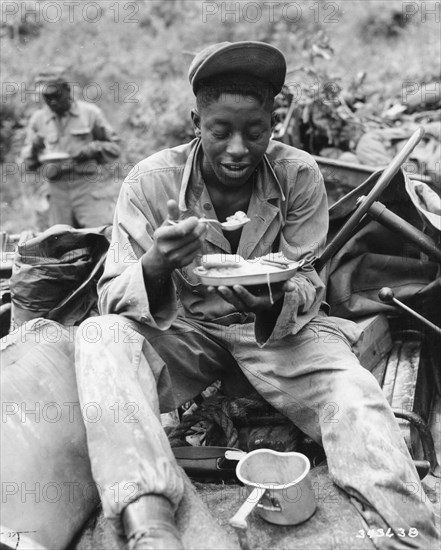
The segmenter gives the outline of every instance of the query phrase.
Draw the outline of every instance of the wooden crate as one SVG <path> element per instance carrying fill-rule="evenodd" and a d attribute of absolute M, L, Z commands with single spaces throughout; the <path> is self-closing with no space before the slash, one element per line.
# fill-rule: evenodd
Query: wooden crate
<path fill-rule="evenodd" d="M 384 362 L 393 346 L 393 343 L 388 321 L 386 316 L 382 314 L 376 314 L 357 320 L 357 324 L 361 327 L 363 331 L 354 350 L 362 366 L 372 372 L 380 362 Z M 378 375 L 378 369 L 374 373 L 381 385 Z"/>

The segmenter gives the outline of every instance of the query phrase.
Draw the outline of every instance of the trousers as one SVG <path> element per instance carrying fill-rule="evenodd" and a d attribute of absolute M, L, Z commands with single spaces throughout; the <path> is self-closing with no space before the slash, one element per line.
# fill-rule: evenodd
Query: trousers
<path fill-rule="evenodd" d="M 100 501 L 99 488 L 92 476 L 87 445 L 85 424 L 95 422 L 99 417 L 98 403 L 89 403 L 83 412 L 79 406 L 74 363 L 74 337 L 77 327 L 65 327 L 53 321 L 40 318 L 25 323 L 0 340 L 1 370 L 0 399 L 2 407 L 0 458 L 0 471 L 2 491 L 0 537 L 0 549 L 15 548 L 36 550 L 86 548 L 109 549 L 122 548 L 121 541 L 105 524 L 87 524 L 85 533 L 79 537 L 89 519 L 97 516 L 97 507 Z M 184 472 L 179 469 L 185 491 L 175 518 L 185 547 L 218 550 L 238 549 L 234 541 L 211 515 Z"/>
<path fill-rule="evenodd" d="M 389 529 L 393 536 L 376 538 L 371 541 L 379 548 L 407 548 L 436 549 L 440 546 L 431 504 L 426 498 L 398 425 L 378 383 L 370 373 L 360 365 L 337 318 L 318 315 L 298 333 L 260 348 L 255 341 L 253 323 L 221 325 L 179 317 L 168 330 L 161 331 L 116 315 L 89 318 L 78 328 L 76 348 L 76 372 L 80 403 L 83 408 L 92 402 L 99 405 L 100 419 L 85 423 L 93 476 L 99 488 L 105 515 L 118 525 L 120 513 L 127 504 L 142 494 L 161 494 L 177 506 L 184 490 L 171 449 L 160 421 L 160 413 L 172 410 L 197 395 L 213 381 L 221 379 L 238 391 L 250 383 L 266 400 L 324 448 L 332 481 L 348 495 L 357 510 L 366 529 Z M 417 529 L 418 537 L 401 537 L 410 529 Z"/>
<path fill-rule="evenodd" d="M 66 224 L 78 228 L 93 227 L 111 224 L 118 191 L 112 183 L 107 184 L 102 178 L 95 182 L 89 175 L 75 176 L 71 175 L 67 178 L 49 182 L 49 220 L 51 225 L 60 224 Z"/>

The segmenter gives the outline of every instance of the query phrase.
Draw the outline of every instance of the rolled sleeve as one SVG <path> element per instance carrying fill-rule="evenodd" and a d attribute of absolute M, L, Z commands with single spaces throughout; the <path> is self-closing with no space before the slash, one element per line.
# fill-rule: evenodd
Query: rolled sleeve
<path fill-rule="evenodd" d="M 135 190 L 139 183 L 137 179 L 129 174 L 122 187 L 116 210 L 113 228 L 112 241 L 107 256 L 103 275 L 98 283 L 99 304 L 101 314 L 114 313 L 122 315 L 132 320 L 163 330 L 168 328 L 176 317 L 178 308 L 177 303 L 175 286 L 171 278 L 164 282 L 160 308 L 152 315 L 145 283 L 141 259 L 144 253 L 152 246 L 154 227 L 149 215 L 150 209 L 140 193 Z"/>
<path fill-rule="evenodd" d="M 177 315 L 177 302 L 173 282 L 167 283 L 164 289 L 164 297 L 161 303 L 161 308 L 152 315 L 150 311 L 148 296 L 145 286 L 141 259 L 134 264 L 128 267 L 118 276 L 106 282 L 102 279 L 99 286 L 100 297 L 99 302 L 99 309 L 101 314 L 116 313 L 135 321 L 163 330 L 168 329 Z"/>

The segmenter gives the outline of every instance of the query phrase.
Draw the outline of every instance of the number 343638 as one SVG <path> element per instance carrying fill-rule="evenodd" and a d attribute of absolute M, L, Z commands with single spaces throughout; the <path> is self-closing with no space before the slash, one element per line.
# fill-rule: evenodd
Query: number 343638
<path fill-rule="evenodd" d="M 366 530 L 362 529 L 358 531 L 356 537 L 359 538 L 371 538 L 388 537 L 390 538 L 395 536 L 402 537 L 409 537 L 413 538 L 417 537 L 419 533 L 417 529 L 411 526 L 407 531 L 402 528 L 398 528 L 395 533 L 390 527 L 385 532 L 382 528 L 376 529 L 372 529 Z"/>

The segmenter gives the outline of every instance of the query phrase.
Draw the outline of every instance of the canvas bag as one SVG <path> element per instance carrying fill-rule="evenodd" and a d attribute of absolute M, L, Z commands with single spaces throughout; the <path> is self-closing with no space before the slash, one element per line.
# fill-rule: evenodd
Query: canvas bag
<path fill-rule="evenodd" d="M 104 233 L 107 228 L 85 229 L 75 229 L 66 225 L 56 225 L 36 236 L 28 233 L 22 235 L 17 247 L 10 284 L 13 319 L 15 326 L 33 318 L 42 317 L 58 321 L 66 325 L 77 324 L 87 317 L 97 301 L 96 283 L 101 273 L 109 243 Z"/>
<path fill-rule="evenodd" d="M 437 324 L 441 321 L 440 303 L 441 293 L 440 267 L 436 262 L 430 261 L 413 245 L 408 243 L 401 235 L 366 217 L 360 224 L 352 236 L 326 265 L 327 299 L 333 315 L 353 320 L 361 317 L 378 313 L 393 313 L 397 310 L 392 306 L 384 303 L 378 298 L 378 291 L 383 287 L 391 287 L 396 297 Z M 406 190 L 412 185 L 407 174 L 401 169 L 379 199 L 390 210 L 420 230 L 424 229 L 425 225 L 420 213 L 415 207 Z M 334 216 L 331 215 L 330 235 L 335 234 L 356 207 L 357 189 L 353 195 L 336 206 Z M 367 195 L 380 173 L 376 173 L 361 194 Z"/>

